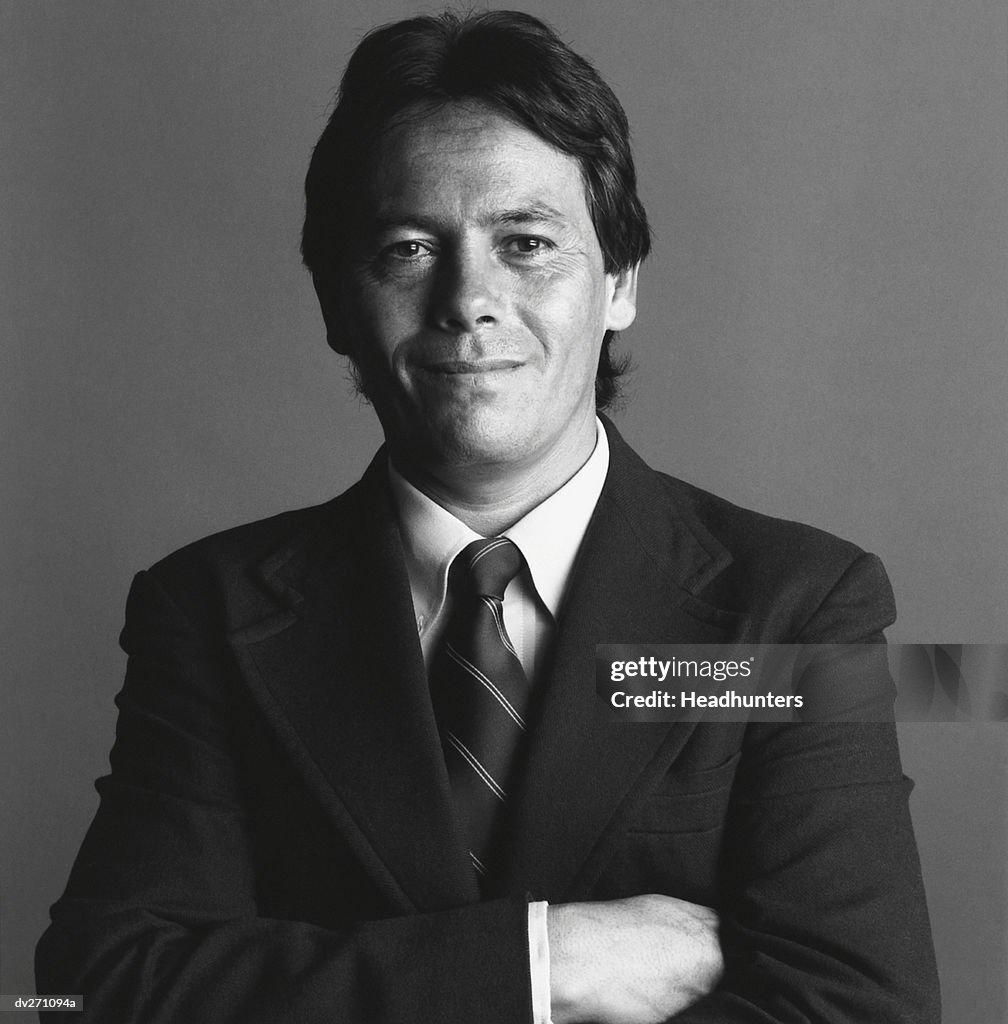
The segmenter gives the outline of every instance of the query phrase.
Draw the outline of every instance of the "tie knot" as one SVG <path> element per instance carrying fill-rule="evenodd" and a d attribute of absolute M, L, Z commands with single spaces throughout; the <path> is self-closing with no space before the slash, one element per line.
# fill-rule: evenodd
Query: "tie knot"
<path fill-rule="evenodd" d="M 502 599 L 507 585 L 520 571 L 522 564 L 522 556 L 516 545 L 507 538 L 498 537 L 477 540 L 471 543 L 455 557 L 450 570 L 450 583 L 454 593 L 465 592 Z"/>

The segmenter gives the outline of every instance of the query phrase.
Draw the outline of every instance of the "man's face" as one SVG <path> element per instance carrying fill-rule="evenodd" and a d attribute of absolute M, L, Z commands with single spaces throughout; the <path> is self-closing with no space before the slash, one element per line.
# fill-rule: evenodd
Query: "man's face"
<path fill-rule="evenodd" d="M 432 113 L 424 111 L 386 132 L 377 148 L 366 195 L 363 234 L 349 241 L 338 300 L 331 302 L 321 292 L 331 334 L 343 339 L 379 416 L 394 460 L 408 477 L 444 479 L 460 472 L 482 480 L 530 471 L 561 474 L 557 487 L 590 455 L 594 441 L 594 380 L 604 331 L 627 327 L 634 317 L 635 273 L 606 275 L 578 162 L 496 112 L 478 105 L 455 104 Z"/>

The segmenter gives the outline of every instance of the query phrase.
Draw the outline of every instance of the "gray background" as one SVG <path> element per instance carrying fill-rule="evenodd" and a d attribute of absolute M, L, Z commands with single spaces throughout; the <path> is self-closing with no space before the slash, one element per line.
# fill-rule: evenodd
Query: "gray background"
<path fill-rule="evenodd" d="M 350 396 L 340 361 L 330 353 L 297 248 L 303 172 L 346 58 L 365 28 L 419 9 L 400 2 L 203 2 L 6 0 L 0 7 L 0 119 L 3 528 L 2 855 L 0 992 L 32 991 L 31 951 L 97 802 L 90 780 L 105 772 L 124 660 L 115 644 L 130 575 L 184 542 L 224 526 L 330 496 L 356 478 L 379 438 L 373 416 Z M 883 556 L 902 612 L 890 639 L 935 642 L 1004 642 L 1008 589 L 1008 426 L 1006 422 L 1008 16 L 1004 2 L 904 0 L 684 0 L 512 2 L 550 20 L 613 83 L 633 122 L 643 194 L 656 229 L 656 251 L 642 278 L 640 319 L 624 339 L 640 365 L 620 427 L 651 463 L 759 510 L 817 523 Z M 998 1024 L 1005 1020 L 1006 727 L 958 724 L 901 729 L 941 965 L 947 1024 Z"/>

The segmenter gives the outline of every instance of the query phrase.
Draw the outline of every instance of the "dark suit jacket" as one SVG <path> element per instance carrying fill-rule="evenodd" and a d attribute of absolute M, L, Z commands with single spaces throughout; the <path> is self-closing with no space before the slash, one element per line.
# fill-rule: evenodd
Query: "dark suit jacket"
<path fill-rule="evenodd" d="M 539 684 L 500 897 L 482 901 L 457 833 L 382 459 L 350 490 L 329 503 L 229 531 L 183 549 L 135 579 L 122 640 L 129 659 L 110 774 L 98 782 L 102 804 L 38 951 L 39 992 L 84 992 L 87 1020 L 118 1022 L 360 1021 L 513 1024 L 530 1019 L 525 900 L 600 900 L 656 891 L 711 905 L 722 915 L 727 974 L 720 988 L 675 1019 L 685 1022 L 800 1021 L 924 1024 L 938 1019 L 935 967 L 907 800 L 892 725 L 606 723 L 595 715 L 593 654 L 596 643 L 845 642 L 874 641 L 895 616 L 888 584 L 878 559 L 819 531 L 748 512 L 646 467 L 609 426 L 612 466 L 574 571 L 549 673 Z"/>

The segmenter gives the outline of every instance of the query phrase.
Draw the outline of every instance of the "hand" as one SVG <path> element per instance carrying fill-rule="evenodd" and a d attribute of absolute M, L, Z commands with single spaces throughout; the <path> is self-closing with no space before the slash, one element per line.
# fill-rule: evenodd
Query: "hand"
<path fill-rule="evenodd" d="M 709 908 L 664 895 L 651 894 L 606 902 L 551 905 L 547 911 L 550 962 L 552 1019 L 555 1024 L 592 1021 L 598 1024 L 657 1024 L 675 1015 L 711 991 L 724 973 L 718 934 L 718 915 Z"/>

